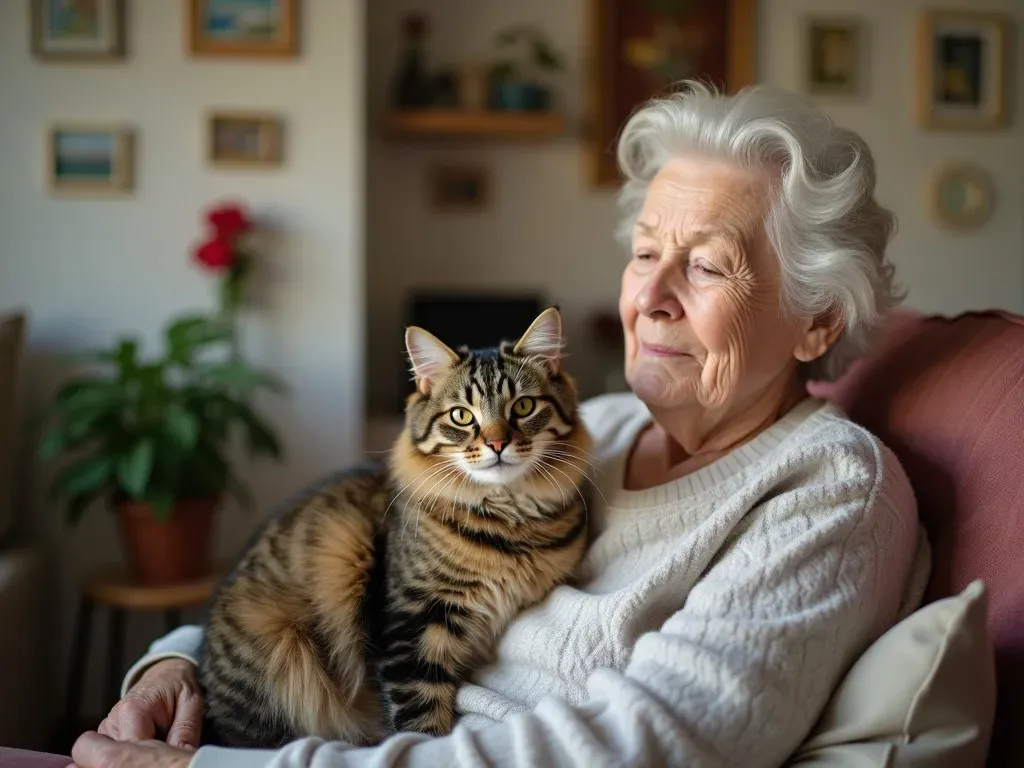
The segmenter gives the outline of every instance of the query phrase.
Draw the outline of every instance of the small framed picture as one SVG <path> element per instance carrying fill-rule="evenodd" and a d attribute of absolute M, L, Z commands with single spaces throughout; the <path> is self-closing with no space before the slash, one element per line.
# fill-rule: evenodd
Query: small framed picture
<path fill-rule="evenodd" d="M 926 11 L 919 18 L 918 65 L 919 70 L 918 97 L 919 121 L 923 127 L 935 129 L 990 129 L 1004 127 L 1006 120 L 1009 21 L 1006 16 L 992 12 Z"/>
<path fill-rule="evenodd" d="M 190 49 L 193 54 L 250 57 L 294 57 L 298 50 L 298 0 L 186 0 L 189 4 L 190 16 L 188 26 L 190 38 Z"/>
<path fill-rule="evenodd" d="M 459 165 L 434 166 L 430 174 L 430 194 L 432 205 L 437 209 L 447 211 L 478 211 L 486 207 L 489 197 L 489 184 L 488 175 L 484 167 Z"/>
<path fill-rule="evenodd" d="M 806 23 L 805 62 L 805 79 L 808 92 L 813 94 L 857 96 L 862 94 L 864 87 L 864 58 L 863 49 L 865 36 L 863 23 L 857 19 L 811 17 Z"/>
<path fill-rule="evenodd" d="M 214 112 L 209 115 L 207 129 L 208 159 L 211 164 L 219 166 L 250 167 L 272 167 L 282 164 L 283 125 L 279 115 L 265 112 Z"/>
<path fill-rule="evenodd" d="M 948 229 L 967 230 L 979 228 L 989 220 L 992 214 L 994 205 L 993 187 L 989 174 L 981 167 L 971 164 L 955 164 L 943 168 L 936 174 L 931 191 L 931 199 L 933 215 L 941 226 Z"/>
<path fill-rule="evenodd" d="M 125 0 L 31 0 L 32 32 L 32 52 L 38 59 L 52 61 L 98 61 L 123 59 L 125 55 Z"/>
<path fill-rule="evenodd" d="M 122 126 L 75 124 L 59 124 L 50 127 L 46 144 L 46 159 L 50 189 L 54 194 L 95 195 L 125 195 L 132 191 L 134 184 L 133 154 L 134 150 L 134 135 L 131 130 Z"/>

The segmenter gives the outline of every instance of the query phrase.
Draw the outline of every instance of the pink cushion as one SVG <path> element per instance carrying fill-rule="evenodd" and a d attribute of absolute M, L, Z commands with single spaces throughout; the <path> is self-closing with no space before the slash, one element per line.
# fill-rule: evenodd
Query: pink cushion
<path fill-rule="evenodd" d="M 990 591 L 989 628 L 996 655 L 999 698 L 991 755 L 993 765 L 1024 765 L 1024 601 L 1024 317 L 998 312 L 975 312 L 949 318 L 902 312 L 894 314 L 879 350 L 836 383 L 811 383 L 809 391 L 840 403 L 852 418 L 870 429 L 895 451 L 912 481 L 933 549 L 933 570 L 926 597 L 930 601 L 961 592 L 973 579 L 983 579 Z"/>
<path fill-rule="evenodd" d="M 69 758 L 47 753 L 29 751 L 4 747 L 0 746 L 0 768 L 66 768 L 71 763 Z"/>

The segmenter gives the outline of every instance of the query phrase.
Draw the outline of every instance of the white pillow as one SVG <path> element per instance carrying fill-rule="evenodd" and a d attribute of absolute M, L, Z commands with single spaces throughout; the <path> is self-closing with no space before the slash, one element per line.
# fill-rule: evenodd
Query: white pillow
<path fill-rule="evenodd" d="M 995 709 L 996 685 L 993 651 L 987 634 L 987 591 L 982 581 L 974 581 L 959 595 L 930 603 L 903 620 L 871 645 L 845 676 L 810 735 L 786 766 L 857 767 L 971 768 L 985 764 Z"/>

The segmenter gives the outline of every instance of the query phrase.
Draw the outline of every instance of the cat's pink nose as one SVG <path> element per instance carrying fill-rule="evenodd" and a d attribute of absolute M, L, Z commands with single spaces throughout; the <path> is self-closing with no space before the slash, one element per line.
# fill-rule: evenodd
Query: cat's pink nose
<path fill-rule="evenodd" d="M 507 440 L 499 439 L 485 439 L 486 444 L 492 448 L 496 452 L 494 453 L 500 454 L 504 446 L 506 446 L 508 442 Z"/>

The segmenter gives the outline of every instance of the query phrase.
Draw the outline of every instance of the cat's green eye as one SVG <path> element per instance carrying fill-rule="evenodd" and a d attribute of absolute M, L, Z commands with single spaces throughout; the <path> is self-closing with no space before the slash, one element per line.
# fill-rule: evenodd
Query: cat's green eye
<path fill-rule="evenodd" d="M 513 403 L 512 410 L 517 417 L 523 418 L 531 414 L 535 408 L 535 400 L 530 397 L 521 397 Z"/>
<path fill-rule="evenodd" d="M 467 409 L 460 407 L 454 407 L 449 414 L 450 418 L 453 423 L 458 426 L 467 426 L 473 423 L 474 418 L 471 412 Z"/>

